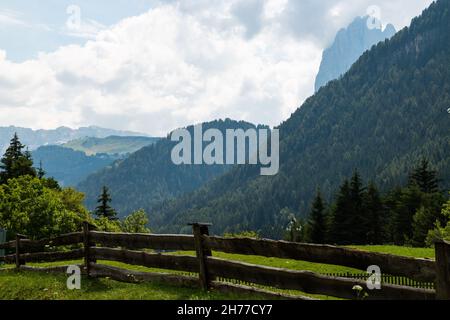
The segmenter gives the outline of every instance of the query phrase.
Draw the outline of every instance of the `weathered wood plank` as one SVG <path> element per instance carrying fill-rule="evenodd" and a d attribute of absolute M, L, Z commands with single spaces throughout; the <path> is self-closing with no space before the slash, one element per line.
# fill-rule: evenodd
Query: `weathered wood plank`
<path fill-rule="evenodd" d="M 27 263 L 30 262 L 51 262 L 69 260 L 74 260 L 83 258 L 84 254 L 84 250 L 82 249 L 73 250 L 64 252 L 46 252 L 30 253 L 20 254 L 20 260 Z M 16 254 L 11 255 L 3 256 L 3 260 L 5 263 L 12 264 L 16 262 Z"/>
<path fill-rule="evenodd" d="M 21 260 L 23 259 L 26 263 L 33 262 L 50 262 L 70 260 L 75 260 L 83 258 L 84 254 L 84 249 L 77 249 L 69 251 L 61 252 L 63 251 L 55 252 L 47 252 L 31 253 L 21 254 Z"/>
<path fill-rule="evenodd" d="M 208 257 L 207 262 L 210 273 L 214 276 L 234 279 L 283 289 L 298 290 L 306 293 L 326 295 L 340 298 L 351 299 L 355 298 L 355 292 L 352 288 L 356 285 L 366 288 L 366 282 L 361 280 L 323 276 L 312 272 L 304 271 L 297 271 L 260 266 L 239 262 L 229 261 L 212 257 Z M 370 290 L 368 299 L 375 300 L 431 300 L 435 298 L 435 291 L 422 289 L 410 288 L 391 285 L 383 285 L 381 290 Z"/>
<path fill-rule="evenodd" d="M 442 300 L 450 300 L 450 242 L 443 241 L 435 243 L 436 261 L 436 270 L 437 276 L 435 286 L 437 295 L 437 299 Z"/>
<path fill-rule="evenodd" d="M 15 240 L 11 241 L 0 244 L 0 249 L 11 249 L 15 248 L 15 241 L 13 241 Z"/>
<path fill-rule="evenodd" d="M 20 249 L 21 249 L 21 237 L 18 233 L 16 236 L 15 245 L 15 257 L 16 257 L 15 261 L 16 265 L 16 269 L 19 269 L 21 264 L 24 264 L 22 259 L 21 258 L 21 253 L 22 253 Z"/>
<path fill-rule="evenodd" d="M 95 259 L 92 258 L 91 253 L 91 246 L 93 246 L 92 241 L 91 243 L 90 224 L 86 221 L 84 222 L 83 223 L 83 238 L 84 258 L 84 269 L 87 275 L 90 276 L 90 268 L 91 262 L 95 262 Z"/>
<path fill-rule="evenodd" d="M 118 249 L 95 247 L 91 247 L 91 256 L 99 260 L 110 260 L 135 265 L 164 269 L 191 272 L 198 272 L 198 262 L 196 258 L 192 256 L 170 255 L 149 253 L 138 251 L 134 251 Z"/>
<path fill-rule="evenodd" d="M 8 264 L 14 264 L 16 260 L 16 255 L 14 254 L 10 254 L 12 255 L 8 255 L 1 257 L 0 256 L 0 261 L 5 263 Z"/>
<path fill-rule="evenodd" d="M 167 283 L 173 285 L 188 286 L 195 287 L 199 287 L 198 279 L 195 277 L 176 275 L 166 273 L 140 272 L 123 269 L 111 266 L 108 266 L 100 264 L 91 264 L 91 275 L 95 277 L 109 277 L 117 281 L 132 283 L 151 282 L 156 282 Z"/>
<path fill-rule="evenodd" d="M 66 273 L 68 268 L 69 268 L 69 265 L 64 265 L 64 266 L 44 267 L 25 266 L 21 266 L 20 269 L 20 270 L 36 272 L 51 273 Z M 77 266 L 82 270 L 83 265 L 79 264 L 76 264 L 76 266 Z"/>
<path fill-rule="evenodd" d="M 435 267 L 435 261 L 424 259 L 418 259 L 381 253 L 376 253 L 359 250 L 327 245 L 321 245 L 297 243 L 282 241 L 250 239 L 246 238 L 226 238 L 205 236 L 205 245 L 209 248 L 213 250 L 236 254 L 255 255 L 307 261 L 312 262 L 344 266 L 358 269 L 366 271 L 370 265 L 378 265 L 381 269 L 382 273 L 408 277 L 418 281 L 429 282 L 433 282 L 436 276 Z"/>
<path fill-rule="evenodd" d="M 91 231 L 91 240 L 105 247 L 121 247 L 129 249 L 141 249 L 168 250 L 195 251 L 194 237 L 190 235 L 165 235 L 143 234 L 113 233 Z"/>
<path fill-rule="evenodd" d="M 210 277 L 207 268 L 206 261 L 206 257 L 212 255 L 211 250 L 205 248 L 203 241 L 204 241 L 203 236 L 208 236 L 209 234 L 208 225 L 202 225 L 198 223 L 192 224 L 194 236 L 194 244 L 195 242 L 197 260 L 199 265 L 199 279 L 203 290 L 208 291 L 210 287 Z"/>
<path fill-rule="evenodd" d="M 71 233 L 52 238 L 38 240 L 22 239 L 20 241 L 20 247 L 23 252 L 27 250 L 38 250 L 43 249 L 47 246 L 54 247 L 59 246 L 70 245 L 79 243 L 83 242 L 83 236 L 82 232 L 74 232 L 76 233 Z M 10 249 L 15 248 L 16 240 L 12 241 L 0 244 L 0 249 Z"/>
<path fill-rule="evenodd" d="M 127 270 L 115 267 L 98 264 L 92 264 L 91 269 L 92 276 L 99 277 L 108 277 L 114 280 L 129 283 L 156 282 L 179 286 L 186 286 L 195 288 L 199 288 L 199 283 L 197 277 L 184 276 L 162 273 L 139 272 Z M 217 291 L 238 294 L 254 294 L 264 298 L 271 299 L 296 300 L 315 300 L 307 297 L 287 295 L 278 293 L 274 293 L 266 290 L 213 281 L 210 286 Z"/>

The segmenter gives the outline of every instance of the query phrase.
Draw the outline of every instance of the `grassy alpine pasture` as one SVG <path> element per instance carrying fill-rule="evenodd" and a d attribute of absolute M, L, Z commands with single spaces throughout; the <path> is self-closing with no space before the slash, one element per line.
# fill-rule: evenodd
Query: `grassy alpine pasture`
<path fill-rule="evenodd" d="M 4 265 L 0 274 L 0 300 L 11 299 L 57 299 L 69 300 L 73 299 L 94 300 L 116 299 L 149 300 L 199 300 L 258 299 L 262 298 L 253 294 L 245 295 L 226 294 L 217 292 L 204 293 L 198 289 L 155 283 L 131 284 L 118 282 L 110 279 L 93 279 L 83 278 L 81 290 L 70 291 L 66 287 L 66 274 L 49 274 L 23 271 L 5 270 L 14 267 L 10 265 Z M 323 274 L 332 273 L 351 272 L 360 273 L 362 271 L 345 267 L 313 263 L 302 261 L 254 256 L 229 254 L 214 252 L 214 256 L 226 259 L 273 267 L 297 270 L 307 270 Z M 391 246 L 353 246 L 352 248 L 374 252 L 379 252 L 418 258 L 434 258 L 434 249 L 428 248 L 415 248 Z M 97 261 L 99 263 L 136 271 L 181 273 L 179 272 L 130 265 L 109 261 Z M 63 261 L 65 262 L 32 264 L 29 265 L 42 267 L 80 263 L 83 261 Z M 305 295 L 301 292 L 273 289 L 269 289 L 278 292 Z M 313 295 L 307 295 L 313 297 L 323 299 L 335 299 L 329 297 Z M 182 254 L 195 254 L 192 252 L 183 252 Z"/>

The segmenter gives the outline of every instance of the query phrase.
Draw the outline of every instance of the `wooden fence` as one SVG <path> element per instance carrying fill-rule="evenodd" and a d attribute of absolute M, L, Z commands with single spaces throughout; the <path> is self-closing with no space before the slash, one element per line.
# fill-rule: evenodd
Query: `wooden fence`
<path fill-rule="evenodd" d="M 434 289 L 434 282 L 430 282 L 418 281 L 405 277 L 401 276 L 396 276 L 385 274 L 381 274 L 381 284 L 391 284 L 410 287 L 428 289 Z M 357 279 L 367 281 L 371 275 L 367 273 L 355 273 L 347 272 L 345 273 L 326 273 L 327 276 L 344 278 Z"/>
<path fill-rule="evenodd" d="M 347 299 L 356 299 L 355 284 L 367 289 L 366 277 L 353 276 L 349 274 L 333 274 L 323 275 L 308 271 L 299 271 L 256 265 L 213 257 L 212 252 L 216 251 L 235 254 L 292 259 L 325 264 L 338 265 L 365 271 L 369 266 L 377 265 L 383 273 L 381 290 L 367 290 L 369 300 L 419 300 L 450 299 L 450 244 L 446 242 L 436 243 L 436 260 L 419 259 L 380 253 L 375 253 L 335 246 L 294 243 L 282 241 L 217 237 L 209 235 L 207 224 L 192 224 L 193 235 L 165 235 L 110 233 L 92 230 L 89 224 L 85 223 L 82 232 L 67 234 L 56 238 L 34 241 L 17 234 L 16 240 L 0 245 L 0 248 L 15 250 L 15 254 L 0 257 L 0 261 L 16 264 L 17 269 L 30 269 L 25 263 L 84 259 L 84 270 L 88 276 L 99 277 L 109 277 L 122 281 L 138 282 L 148 280 L 164 280 L 179 284 L 198 284 L 205 290 L 224 286 L 223 279 L 232 279 L 240 283 L 250 284 L 254 287 L 266 287 L 298 291 Z M 197 278 L 178 274 L 136 272 L 98 264 L 97 260 L 114 261 L 153 268 L 172 270 L 197 275 Z M 196 255 L 169 254 L 174 251 L 195 251 Z M 66 246 L 66 251 L 48 251 L 49 247 L 54 249 L 61 246 Z M 245 290 L 258 290 L 247 286 Z M 72 250 L 67 250 L 67 246 L 72 246 Z M 404 279 L 397 282 L 392 279 Z M 156 252 L 169 251 L 165 254 Z"/>

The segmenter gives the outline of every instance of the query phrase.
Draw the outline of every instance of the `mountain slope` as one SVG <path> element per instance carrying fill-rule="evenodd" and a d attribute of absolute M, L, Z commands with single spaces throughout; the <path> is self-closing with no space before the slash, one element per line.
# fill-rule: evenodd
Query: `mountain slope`
<path fill-rule="evenodd" d="M 227 165 L 174 165 L 171 159 L 172 148 L 178 143 L 172 142 L 169 138 L 165 138 L 152 145 L 139 150 L 123 161 L 117 162 L 111 167 L 92 175 L 78 185 L 78 189 L 86 194 L 86 204 L 91 210 L 95 205 L 95 201 L 103 185 L 110 189 L 113 201 L 112 205 L 118 210 L 119 216 L 123 216 L 137 209 L 143 208 L 153 213 L 153 207 L 162 201 L 179 196 L 197 189 L 205 183 L 230 170 L 231 166 Z M 203 124 L 204 131 L 210 128 L 219 129 L 222 133 L 227 129 L 242 129 L 257 128 L 253 125 L 245 122 L 238 122 L 227 119 Z M 192 134 L 193 126 L 187 128 Z M 156 217 L 152 213 L 152 219 Z"/>
<path fill-rule="evenodd" d="M 103 138 L 114 135 L 117 136 L 141 136 L 142 134 L 126 131 L 120 131 L 111 129 L 107 129 L 94 126 L 86 127 L 82 127 L 78 129 L 73 129 L 65 127 L 60 127 L 53 130 L 34 130 L 26 128 L 10 126 L 8 127 L 0 127 L 0 151 L 3 153 L 9 144 L 11 138 L 13 137 L 14 133 L 17 133 L 22 143 L 26 145 L 31 150 L 35 150 L 40 146 L 61 144 L 72 140 L 87 137 L 92 137 Z"/>
<path fill-rule="evenodd" d="M 154 138 L 138 136 L 109 136 L 105 138 L 86 137 L 70 141 L 62 145 L 64 147 L 83 152 L 89 155 L 94 155 L 99 153 L 108 154 L 123 154 L 132 153 L 144 147 L 152 144 L 159 140 L 158 138 Z"/>
<path fill-rule="evenodd" d="M 59 146 L 43 146 L 32 152 L 32 156 L 36 167 L 42 162 L 43 169 L 46 171 L 46 176 L 55 178 L 61 185 L 66 187 L 70 186 L 73 187 L 90 175 L 110 165 L 120 157 L 104 154 L 100 154 L 89 156 L 82 152 Z"/>
<path fill-rule="evenodd" d="M 405 182 L 407 173 L 423 156 L 427 156 L 441 175 L 443 188 L 450 188 L 450 116 L 446 111 L 450 105 L 450 0 L 440 0 L 430 6 L 420 17 L 413 20 L 410 28 L 405 28 L 390 40 L 379 44 L 363 55 L 341 79 L 331 82 L 303 104 L 289 119 L 280 126 L 280 173 L 274 177 L 260 177 L 255 167 L 241 167 L 210 183 L 199 190 L 156 208 L 158 218 L 154 228 L 160 232 L 181 232 L 188 221 L 208 221 L 213 223 L 213 233 L 247 230 L 257 230 L 266 237 L 279 237 L 287 223 L 284 207 L 300 215 L 306 216 L 316 188 L 320 187 L 324 195 L 329 199 L 337 189 L 343 178 L 350 176 L 355 167 L 361 171 L 363 178 L 373 180 L 384 189 Z"/>
<path fill-rule="evenodd" d="M 377 28 L 369 29 L 367 22 L 368 17 L 358 17 L 345 29 L 341 29 L 338 33 L 332 45 L 324 51 L 320 68 L 316 78 L 315 87 L 316 92 L 330 81 L 337 79 L 349 70 L 353 63 L 367 50 L 379 42 L 392 37 L 396 31 L 394 26 L 390 24 L 383 30 Z"/>

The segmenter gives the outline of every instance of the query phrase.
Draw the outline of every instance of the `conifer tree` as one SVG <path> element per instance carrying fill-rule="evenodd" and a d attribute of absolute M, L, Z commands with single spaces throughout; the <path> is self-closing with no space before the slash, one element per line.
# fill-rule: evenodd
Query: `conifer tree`
<path fill-rule="evenodd" d="M 351 244 L 351 239 L 352 235 L 350 214 L 351 206 L 351 198 L 350 185 L 348 180 L 345 180 L 341 186 L 338 193 L 336 197 L 336 201 L 334 206 L 331 219 L 330 234 L 330 240 L 337 244 Z"/>
<path fill-rule="evenodd" d="M 382 244 L 385 240 L 384 213 L 385 213 L 382 200 L 378 190 L 374 183 L 370 182 L 368 186 L 367 191 L 364 196 L 364 211 L 367 216 L 367 244 L 371 244 L 376 245 Z"/>
<path fill-rule="evenodd" d="M 362 180 L 358 171 L 355 170 L 350 183 L 350 202 L 348 215 L 349 217 L 349 227 L 352 235 L 350 239 L 347 239 L 353 244 L 365 244 L 367 240 L 368 226 L 368 219 L 367 214 L 364 210 L 363 201 L 365 193 L 365 189 L 363 186 Z"/>
<path fill-rule="evenodd" d="M 439 191 L 439 180 L 437 177 L 437 172 L 430 168 L 430 164 L 428 160 L 424 158 L 418 167 L 414 169 L 409 178 L 409 184 L 418 186 L 422 192 L 427 193 L 435 193 Z"/>
<path fill-rule="evenodd" d="M 326 217 L 325 206 L 320 190 L 318 190 L 316 197 L 313 203 L 312 208 L 310 215 L 309 228 L 309 241 L 313 243 L 321 244 L 325 243 L 326 239 Z"/>
<path fill-rule="evenodd" d="M 112 200 L 108 189 L 105 185 L 102 190 L 102 192 L 97 201 L 98 205 L 99 204 L 96 208 L 95 213 L 98 217 L 104 217 L 109 219 L 110 220 L 117 220 L 117 214 L 115 210 L 110 206 Z"/>
<path fill-rule="evenodd" d="M 8 179 L 15 178 L 26 175 L 29 175 L 35 177 L 36 175 L 36 171 L 33 167 L 33 162 L 30 151 L 21 152 L 25 146 L 21 143 L 17 134 L 15 133 L 13 138 L 11 140 L 10 144 L 1 160 L 0 170 L 0 184 L 6 183 Z"/>

